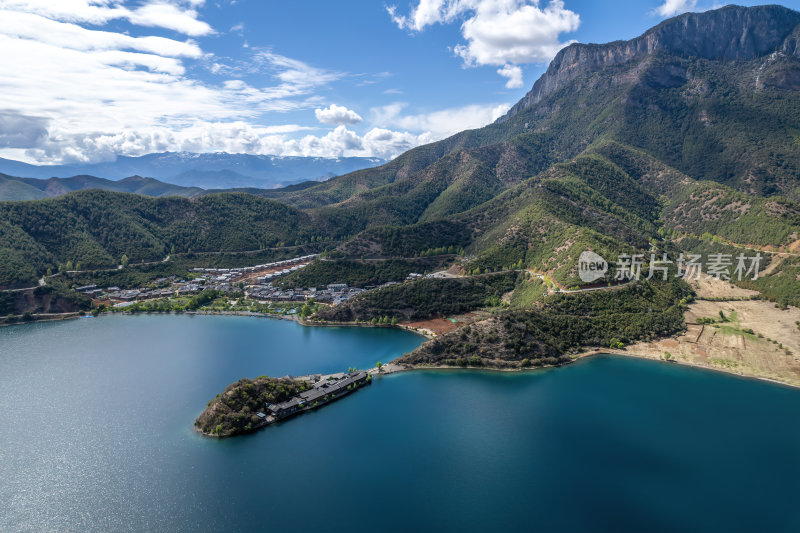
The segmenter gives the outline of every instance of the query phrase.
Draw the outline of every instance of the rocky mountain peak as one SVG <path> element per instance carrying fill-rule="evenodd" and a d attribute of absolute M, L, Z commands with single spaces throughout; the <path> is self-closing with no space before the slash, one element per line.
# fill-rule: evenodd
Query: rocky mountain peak
<path fill-rule="evenodd" d="M 744 7 L 732 5 L 701 13 L 687 13 L 667 20 L 649 30 L 642 35 L 629 41 L 618 41 L 602 45 L 576 43 L 562 49 L 553 60 L 545 73 L 534 85 L 531 91 L 503 117 L 498 122 L 506 121 L 521 110 L 537 103 L 578 76 L 607 67 L 621 64 L 660 52 L 683 57 L 695 57 L 713 60 L 726 61 L 754 59 L 777 51 L 800 57 L 800 13 L 778 5 Z"/>

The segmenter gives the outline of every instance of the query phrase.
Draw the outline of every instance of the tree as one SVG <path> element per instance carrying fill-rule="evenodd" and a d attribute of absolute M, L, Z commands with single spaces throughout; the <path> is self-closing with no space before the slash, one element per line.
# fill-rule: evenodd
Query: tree
<path fill-rule="evenodd" d="M 613 349 L 620 349 L 624 348 L 624 343 L 622 342 L 617 338 L 612 338 L 610 342 L 609 347 Z"/>
<path fill-rule="evenodd" d="M 376 363 L 376 367 L 380 373 L 381 371 L 382 373 L 382 369 L 383 363 L 381 361 L 379 361 Z"/>
<path fill-rule="evenodd" d="M 129 263 L 129 259 L 127 255 L 125 254 L 123 254 L 121 258 L 121 264 L 123 268 L 126 268 L 127 267 Z"/>

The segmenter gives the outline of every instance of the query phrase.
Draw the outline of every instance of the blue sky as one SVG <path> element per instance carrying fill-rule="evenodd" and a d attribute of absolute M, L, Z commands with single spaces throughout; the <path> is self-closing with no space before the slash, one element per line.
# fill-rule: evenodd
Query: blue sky
<path fill-rule="evenodd" d="M 228 152 L 335 157 L 343 154 L 391 158 L 411 147 L 490 122 L 526 93 L 559 48 L 572 41 L 599 42 L 633 38 L 670 15 L 715 7 L 712 2 L 685 0 L 410 0 L 333 2 L 324 0 L 0 0 L 0 156 L 40 163 L 111 160 L 118 155 L 139 155 L 159 151 Z M 800 10 L 800 0 L 786 1 L 783 5 Z M 743 2 L 750 6 L 773 2 Z"/>

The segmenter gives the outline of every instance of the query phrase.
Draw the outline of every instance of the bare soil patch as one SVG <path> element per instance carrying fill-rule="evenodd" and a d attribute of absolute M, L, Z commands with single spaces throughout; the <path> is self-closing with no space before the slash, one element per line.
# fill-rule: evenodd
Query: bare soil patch
<path fill-rule="evenodd" d="M 456 329 L 464 325 L 474 322 L 479 316 L 474 313 L 466 313 L 468 314 L 453 316 L 451 321 L 449 318 L 432 318 L 425 320 L 403 323 L 404 326 L 417 329 L 428 334 L 441 335 Z"/>
<path fill-rule="evenodd" d="M 692 304 L 686 314 L 687 330 L 682 334 L 658 341 L 637 343 L 627 348 L 627 352 L 640 356 L 664 360 L 669 353 L 671 359 L 681 363 L 721 370 L 743 375 L 778 381 L 800 387 L 800 331 L 797 324 L 800 320 L 800 309 L 791 307 L 783 311 L 770 302 L 757 300 L 739 301 L 708 301 L 700 300 Z M 734 288 L 723 282 L 714 281 L 701 287 L 705 294 L 726 295 L 740 295 L 742 290 Z M 721 311 L 728 321 L 715 324 L 697 324 L 705 318 L 720 319 Z"/>

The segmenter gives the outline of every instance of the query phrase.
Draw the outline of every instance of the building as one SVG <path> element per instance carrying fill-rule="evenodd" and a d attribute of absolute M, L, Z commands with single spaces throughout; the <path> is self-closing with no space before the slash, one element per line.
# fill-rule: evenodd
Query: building
<path fill-rule="evenodd" d="M 78 292 L 86 293 L 87 292 L 93 291 L 97 289 L 97 285 L 86 285 L 88 286 L 77 287 L 75 290 Z"/>
<path fill-rule="evenodd" d="M 339 379 L 318 383 L 312 388 L 285 402 L 277 404 L 266 404 L 266 410 L 278 419 L 285 418 L 313 406 L 326 403 L 345 395 L 354 390 L 359 386 L 370 381 L 368 372 L 359 371 L 350 373 Z"/>

